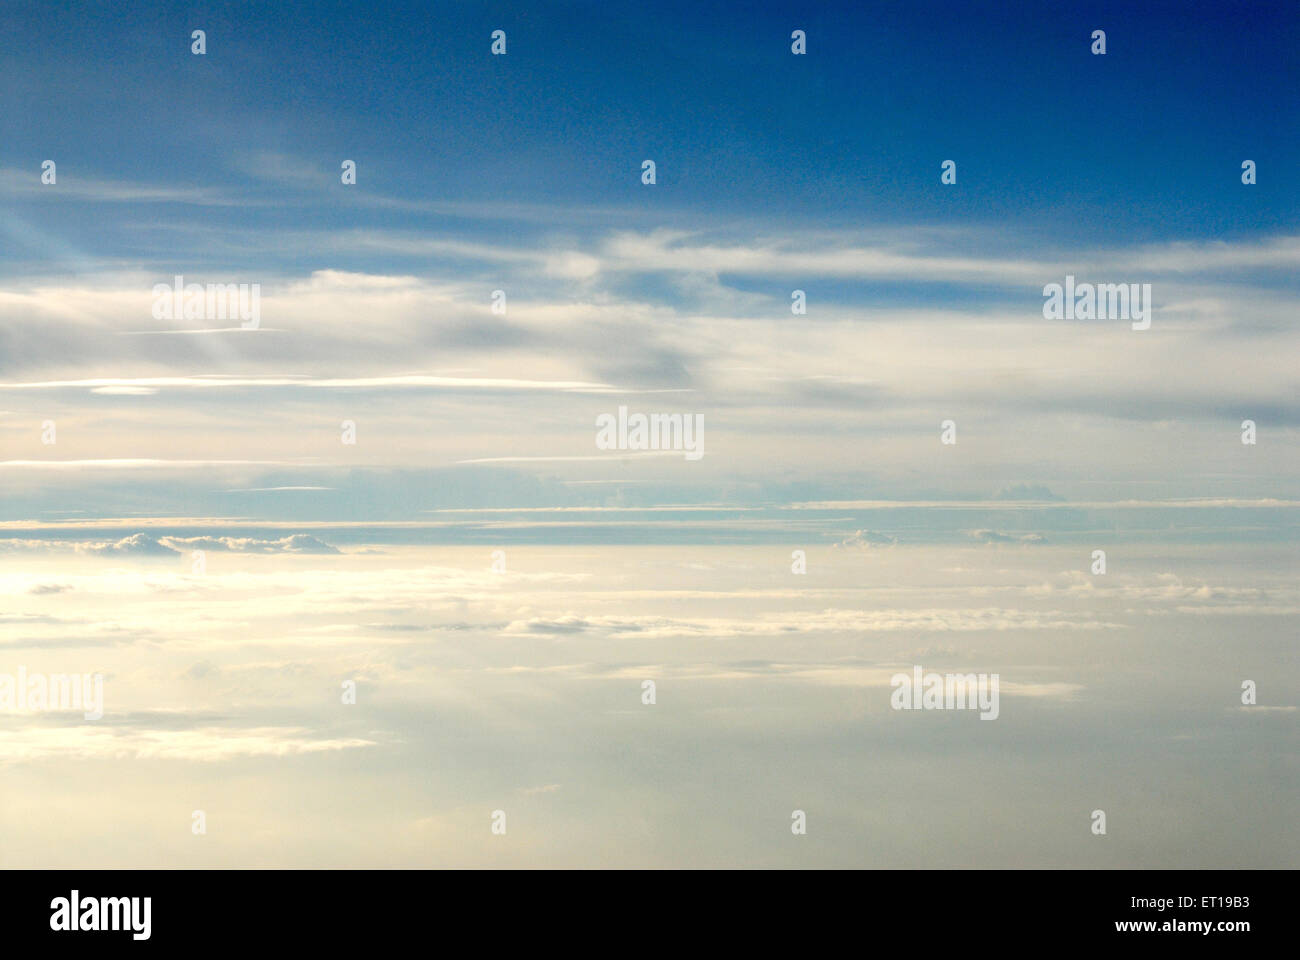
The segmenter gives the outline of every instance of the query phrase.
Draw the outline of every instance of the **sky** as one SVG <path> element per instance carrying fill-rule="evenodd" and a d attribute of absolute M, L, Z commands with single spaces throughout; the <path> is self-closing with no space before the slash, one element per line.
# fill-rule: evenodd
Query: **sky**
<path fill-rule="evenodd" d="M 88 866 L 1296 866 L 1284 797 L 1297 788 L 1295 741 L 1300 313 L 1300 16 L 1286 3 L 819 4 L 12 3 L 0 44 L 0 669 L 105 674 L 105 718 L 0 711 L 0 768 L 17 765 L 37 786 L 0 802 L 1 866 L 46 866 L 50 839 L 75 821 Z M 999 722 L 891 711 L 889 677 L 914 666 L 1003 676 Z M 1045 288 L 1068 280 L 1148 288 L 1149 328 L 1122 317 L 1048 318 Z M 699 452 L 602 447 L 597 425 L 621 409 L 702 423 Z M 156 286 L 255 283 L 259 317 L 159 315 Z M 65 784 L 85 774 L 105 784 L 99 814 Z M 520 811 L 507 836 L 487 830 L 496 808 Z M 790 811 L 804 807 L 813 826 L 791 844 Z M 352 783 L 350 799 L 321 800 L 322 784 Z M 1094 808 L 1110 810 L 1111 834 L 1088 831 Z M 215 828 L 192 835 L 191 811 L 203 808 Z M 659 682 L 659 702 L 641 703 L 643 680 Z"/>

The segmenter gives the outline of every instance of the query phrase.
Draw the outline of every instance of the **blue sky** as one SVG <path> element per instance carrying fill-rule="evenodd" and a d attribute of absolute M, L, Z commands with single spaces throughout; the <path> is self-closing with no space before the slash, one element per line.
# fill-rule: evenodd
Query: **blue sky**
<path fill-rule="evenodd" d="M 800 5 L 608 5 L 378 4 L 12 6 L 3 45 L 0 272 L 10 289 L 0 308 L 0 433 L 10 466 L 9 521 L 63 514 L 77 485 L 87 517 L 138 516 L 141 498 L 171 516 L 382 520 L 450 507 L 784 504 L 805 500 L 986 499 L 1022 484 L 1078 504 L 1114 499 L 1294 497 L 1298 475 L 1288 449 L 1300 411 L 1291 370 L 1300 261 L 1297 219 L 1297 20 L 1278 4 Z M 700 413 L 710 425 L 711 456 L 696 464 L 595 460 L 589 424 L 621 402 Z M 151 318 L 147 291 L 179 274 L 193 281 L 260 283 L 265 328 L 252 332 Z M 1156 326 L 1143 334 L 1109 322 L 1045 322 L 1040 289 L 1065 277 L 1153 284 Z M 935 460 L 934 431 L 949 417 L 976 446 Z M 1252 463 L 1231 443 L 1247 417 L 1267 426 Z M 362 423 L 360 447 L 342 450 L 333 437 L 344 418 Z M 53 477 L 29 463 L 57 455 L 86 464 Z M 36 442 L 45 419 L 62 425 L 57 452 Z M 807 291 L 807 317 L 789 315 L 793 289 Z M 492 30 L 507 31 L 508 55 L 489 55 Z M 510 295 L 505 317 L 487 310 L 493 289 Z M 808 55 L 791 55 L 791 30 L 807 31 Z M 191 30 L 206 30 L 207 54 L 191 55 Z M 340 184 L 342 160 L 357 161 L 358 183 Z M 957 184 L 940 184 L 940 162 L 957 162 Z M 58 162 L 57 184 L 39 182 L 43 160 Z M 1092 30 L 1106 30 L 1107 54 L 1090 53 Z M 658 164 L 654 187 L 639 181 L 645 158 Z M 1244 159 L 1258 164 L 1257 184 L 1240 182 Z"/>
<path fill-rule="evenodd" d="M 103 723 L 49 710 L 0 716 L 0 775 L 25 784 L 0 805 L 1 866 L 464 866 L 1295 867 L 1297 514 L 1300 509 L 1300 188 L 1296 181 L 1300 21 L 1292 4 L 319 4 L 6 3 L 0 55 L 0 670 L 105 675 Z M 890 709 L 891 675 L 914 669 L 1001 676 L 999 719 Z M 701 424 L 699 456 L 603 445 L 598 425 L 622 409 Z M 1122 315 L 1051 319 L 1045 290 L 1067 279 L 1149 291 L 1146 329 Z M 186 283 L 258 285 L 256 328 L 218 311 L 160 316 L 154 286 Z M 496 809 L 510 813 L 508 837 L 486 829 Z M 508 54 L 489 54 L 492 30 L 507 31 Z M 809 834 L 791 835 L 791 811 L 808 813 Z M 1090 832 L 1095 809 L 1110 816 L 1110 836 Z M 808 54 L 790 54 L 793 29 L 807 31 Z M 190 54 L 191 30 L 206 30 L 206 55 Z M 208 812 L 208 834 L 190 833 L 193 810 Z"/>
<path fill-rule="evenodd" d="M 1300 27 L 1286 4 L 995 4 L 747 5 L 743 17 L 718 4 L 553 4 L 531 11 L 505 4 L 381 4 L 366 8 L 327 3 L 80 6 L 10 4 L 4 47 L 4 166 L 24 169 L 57 155 L 68 183 L 99 178 L 181 189 L 220 189 L 265 204 L 251 208 L 193 207 L 175 212 L 198 227 L 216 221 L 247 230 L 304 226 L 428 226 L 428 217 L 398 209 L 355 208 L 344 195 L 303 208 L 256 158 L 269 153 L 334 171 L 341 156 L 360 163 L 359 194 L 395 201 L 460 201 L 614 208 L 630 219 L 763 217 L 803 225 L 1010 223 L 1040 241 L 1124 244 L 1160 239 L 1238 238 L 1293 225 L 1297 209 L 1297 107 L 1293 97 Z M 136 232 L 77 237 L 109 226 L 84 209 L 58 211 L 64 242 L 104 257 L 131 251 L 156 257 L 163 247 Z M 1260 164 L 1259 184 L 1246 194 L 1231 175 L 1245 157 Z M 943 158 L 959 161 L 959 190 L 938 190 L 936 170 Z M 635 175 L 646 156 L 660 164 L 658 190 L 644 192 Z M 790 56 L 789 33 L 797 26 L 810 37 L 807 57 Z M 486 56 L 491 29 L 509 36 L 507 57 Z M 189 31 L 208 32 L 207 56 L 189 56 Z M 1091 56 L 1089 34 L 1107 30 L 1107 55 Z M 6 261 L 31 255 L 11 245 Z"/>

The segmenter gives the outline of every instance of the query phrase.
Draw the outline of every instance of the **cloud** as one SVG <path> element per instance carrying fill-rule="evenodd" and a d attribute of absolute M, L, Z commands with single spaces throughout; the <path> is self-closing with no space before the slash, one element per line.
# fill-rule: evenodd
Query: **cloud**
<path fill-rule="evenodd" d="M 358 737 L 335 738 L 314 736 L 308 728 L 275 726 L 244 728 L 217 726 L 188 729 L 129 727 L 125 728 L 94 724 L 80 724 L 71 728 L 38 725 L 0 730 L 0 763 L 42 761 L 60 758 L 86 760 L 164 760 L 208 763 L 227 762 L 250 757 L 282 757 L 353 749 L 374 746 L 376 741 Z"/>
<path fill-rule="evenodd" d="M 337 548 L 312 535 L 294 534 L 275 540 L 260 539 L 244 537 L 163 537 L 160 541 L 179 550 L 204 550 L 246 553 L 279 553 L 334 554 L 341 553 Z"/>
<path fill-rule="evenodd" d="M 861 529 L 838 543 L 833 544 L 833 548 L 851 548 L 866 549 L 876 546 L 895 546 L 898 542 L 897 537 L 869 530 Z"/>
<path fill-rule="evenodd" d="M 72 552 L 97 556 L 130 556 L 151 557 L 174 556 L 193 549 L 241 553 L 326 554 L 341 553 L 337 548 L 315 536 L 307 534 L 292 534 L 276 539 L 262 539 L 250 537 L 212 536 L 181 537 L 168 535 L 157 537 L 141 532 L 113 541 L 84 541 L 41 539 L 0 539 L 0 551 L 17 552 Z M 34 588 L 29 592 L 53 592 L 72 588 L 65 586 Z"/>
<path fill-rule="evenodd" d="M 74 588 L 68 584 L 43 583 L 34 585 L 27 590 L 27 593 L 34 595 L 48 595 L 61 593 L 69 591 Z"/>
<path fill-rule="evenodd" d="M 1034 533 L 1024 534 L 1006 533 L 989 529 L 979 529 L 967 531 L 968 536 L 977 542 L 991 544 L 1011 543 L 1028 544 L 1037 544 L 1047 542 L 1044 536 Z"/>
<path fill-rule="evenodd" d="M 558 635 L 572 634 L 584 632 L 591 628 L 593 624 L 588 620 L 574 616 L 568 616 L 556 619 L 534 619 L 526 621 L 516 621 L 509 624 L 504 632 L 511 633 Z"/>
<path fill-rule="evenodd" d="M 997 500 L 1020 501 L 1062 501 L 1063 499 L 1055 494 L 1044 485 L 1036 485 L 1016 484 L 1002 488 L 993 498 Z"/>
<path fill-rule="evenodd" d="M 1235 711 L 1242 714 L 1263 713 L 1292 713 L 1297 712 L 1297 707 L 1293 705 L 1257 705 L 1240 705 L 1235 708 Z"/>
<path fill-rule="evenodd" d="M 546 381 L 509 378 L 466 378 L 417 375 L 318 379 L 265 377 L 255 378 L 213 375 L 200 377 L 152 377 L 128 379 L 101 379 L 24 382 L 0 382 L 0 390 L 19 390 L 89 388 L 93 392 L 111 388 L 118 392 L 156 391 L 162 388 L 176 389 L 283 388 L 363 389 L 378 388 L 529 390 L 552 390 L 603 393 L 616 390 L 608 384 L 579 381 Z"/>
<path fill-rule="evenodd" d="M 1070 257 L 1052 261 L 1019 256 L 997 258 L 954 252 L 952 245 L 924 247 L 912 238 L 860 245 L 852 234 L 802 238 L 755 239 L 744 242 L 704 242 L 697 234 L 665 229 L 643 234 L 624 232 L 616 234 L 602 244 L 602 269 L 766 276 L 886 278 L 924 282 L 945 282 L 978 285 L 1023 285 L 1037 288 L 1068 273 L 1085 274 L 1092 271 L 1155 274 L 1263 269 L 1300 270 L 1300 237 L 1280 236 L 1260 241 L 1232 244 L 1221 242 L 1160 244 L 1128 249 L 1074 251 Z"/>
<path fill-rule="evenodd" d="M 110 458 L 104 459 L 52 460 L 14 460 L 0 461 L 0 467 L 12 469 L 37 470 L 47 469 L 74 472 L 94 470 L 181 469 L 232 466 L 271 466 L 282 465 L 285 461 L 265 460 L 254 461 L 240 460 L 179 460 L 144 458 Z"/>
<path fill-rule="evenodd" d="M 516 635 L 563 635 L 600 632 L 610 640 L 716 639 L 750 637 L 773 637 L 840 632 L 887 632 L 904 630 L 918 632 L 961 632 L 1027 630 L 1100 630 L 1123 629 L 1125 625 L 1065 611 L 988 607 L 978 608 L 864 609 L 831 609 L 765 613 L 757 612 L 747 617 L 720 617 L 680 618 L 651 615 L 618 617 L 572 616 L 512 621 L 503 632 Z"/>
<path fill-rule="evenodd" d="M 100 555 L 169 556 L 174 556 L 179 552 L 148 534 L 138 533 L 114 542 L 98 543 L 75 543 L 74 548 L 79 552 Z"/>
<path fill-rule="evenodd" d="M 514 666 L 505 671 L 516 674 L 533 672 L 551 674 L 557 671 L 585 679 L 641 679 L 649 675 L 680 680 L 713 681 L 768 680 L 778 679 L 800 681 L 828 686 L 869 687 L 890 687 L 893 679 L 906 666 L 899 663 L 885 664 L 853 658 L 843 660 L 798 662 L 766 660 L 705 661 L 686 663 L 628 663 L 618 664 L 578 663 L 531 668 Z M 1007 678 L 1012 671 L 1021 676 L 1033 669 L 1003 668 L 999 678 L 1000 693 L 1016 696 L 1069 700 L 1075 699 L 1086 687 L 1081 683 Z M 950 673 L 984 672 L 971 666 L 951 667 Z"/>
<path fill-rule="evenodd" d="M 15 200 L 35 200 L 59 202 L 80 201 L 94 203 L 119 203 L 138 204 L 171 203 L 195 206 L 244 206 L 248 201 L 209 187 L 177 187 L 67 175 L 66 168 L 60 169 L 57 189 L 49 189 L 27 171 L 3 167 L 0 171 L 0 194 Z"/>
<path fill-rule="evenodd" d="M 1054 491 L 1081 474 L 1087 449 L 1129 464 L 1157 431 L 1171 441 L 1166 495 L 1193 493 L 1195 470 L 1232 471 L 1232 462 L 1210 463 L 1198 443 L 1252 415 L 1264 434 L 1286 442 L 1300 422 L 1288 360 L 1300 346 L 1294 325 L 1295 293 L 1268 271 L 1294 262 L 1300 239 L 1286 236 L 1221 244 L 1042 252 L 1035 240 L 998 227 L 992 246 L 985 231 L 794 231 L 779 236 L 751 223 L 715 230 L 588 232 L 560 243 L 532 231 L 507 241 L 376 231 L 373 240 L 416 244 L 423 259 L 409 264 L 386 251 L 382 268 L 299 271 L 268 255 L 268 269 L 214 270 L 191 281 L 259 282 L 266 335 L 122 336 L 151 326 L 151 287 L 171 273 L 141 262 L 110 272 L 20 278 L 0 292 L 0 389 L 5 407 L 60 406 L 72 420 L 90 424 L 111 415 L 116 441 L 76 452 L 86 469 L 172 459 L 198 463 L 216 449 L 272 462 L 290 446 L 299 458 L 339 460 L 339 445 L 322 447 L 325 414 L 351 417 L 362 429 L 369 464 L 396 467 L 429 462 L 514 463 L 523 471 L 566 479 L 602 459 L 640 481 L 672 457 L 592 457 L 590 398 L 634 391 L 689 390 L 654 402 L 706 414 L 717 453 L 692 474 L 763 480 L 785 469 L 784 451 L 798 449 L 803 470 L 814 481 L 849 470 L 843 455 L 848 438 L 866 433 L 878 447 L 872 471 L 898 495 L 914 487 L 922 449 L 910 424 L 939 422 L 956 403 L 984 431 L 1000 431 L 1012 416 L 1022 441 L 1005 464 L 986 463 L 987 445 L 972 448 L 968 489 L 1002 489 L 992 502 L 1064 503 Z M 1121 323 L 1047 323 L 1041 316 L 1041 285 L 1065 274 L 1131 277 L 1133 256 L 1149 258 L 1157 302 L 1155 334 L 1140 338 Z M 791 325 L 781 272 L 812 270 L 828 265 L 805 323 Z M 41 447 L 5 445 L 13 470 L 80 469 L 43 465 Z M 256 416 L 256 430 L 208 416 L 213 396 Z M 881 303 L 872 278 L 897 278 L 910 292 Z M 493 315 L 488 294 L 499 286 L 511 293 L 508 316 Z M 493 394 L 530 397 L 509 411 L 475 400 Z M 958 496 L 956 477 L 944 475 L 939 495 Z M 431 418 L 442 424 L 436 444 L 420 426 Z M 306 233 L 303 250 L 335 243 Z M 153 322 L 160 334 L 197 325 Z M 1221 271 L 1188 276 L 1183 262 Z M 24 436 L 6 416 L 6 441 Z M 1262 495 L 1290 495 L 1283 479 Z"/>

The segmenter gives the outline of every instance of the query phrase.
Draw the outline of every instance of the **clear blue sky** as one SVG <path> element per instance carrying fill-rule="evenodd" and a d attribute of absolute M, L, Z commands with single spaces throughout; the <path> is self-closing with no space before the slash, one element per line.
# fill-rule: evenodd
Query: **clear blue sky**
<path fill-rule="evenodd" d="M 1058 241 L 1235 238 L 1294 224 L 1297 213 L 1299 15 L 1294 3 L 649 4 L 347 3 L 6 4 L 0 108 L 0 167 L 30 172 L 55 157 L 64 177 L 234 189 L 267 205 L 203 210 L 204 219 L 243 225 L 412 225 L 409 211 L 319 205 L 288 211 L 247 167 L 261 153 L 294 156 L 333 172 L 342 158 L 359 161 L 361 190 L 404 201 L 449 199 L 612 207 L 671 220 L 672 215 L 777 217 L 803 224 L 1010 222 Z M 86 209 L 68 208 L 53 222 L 94 253 L 156 252 Z M 1243 158 L 1259 163 L 1258 189 L 1243 195 L 1234 173 Z M 938 165 L 947 158 L 959 162 L 959 191 L 937 190 Z M 636 177 L 645 157 L 658 163 L 659 190 L 649 196 Z M 507 30 L 508 56 L 488 56 L 490 32 Z M 790 55 L 793 28 L 808 32 L 808 56 Z M 192 28 L 207 31 L 207 55 L 188 53 Z M 1091 30 L 1107 31 L 1107 55 L 1090 55 Z M 5 259 L 24 259 L 24 251 L 6 243 Z"/>

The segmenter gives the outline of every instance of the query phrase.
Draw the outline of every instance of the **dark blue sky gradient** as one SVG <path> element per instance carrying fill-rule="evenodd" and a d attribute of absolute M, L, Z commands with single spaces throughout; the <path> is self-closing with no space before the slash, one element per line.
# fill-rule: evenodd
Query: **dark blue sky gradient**
<path fill-rule="evenodd" d="M 257 207 L 192 209 L 184 215 L 227 226 L 424 228 L 429 215 L 398 209 L 351 209 L 336 190 L 330 202 L 281 205 L 292 191 L 253 176 L 246 166 L 266 151 L 314 165 L 335 185 L 341 158 L 359 161 L 359 190 L 400 200 L 452 200 L 606 208 L 663 223 L 753 217 L 769 223 L 849 227 L 907 223 L 969 225 L 1005 222 L 1049 242 L 1122 244 L 1149 240 L 1239 238 L 1273 233 L 1296 225 L 1300 8 L 1294 3 L 531 4 L 315 3 L 6 4 L 0 113 L 0 166 L 38 176 L 41 159 L 57 158 L 62 182 L 90 179 L 226 189 L 263 202 Z M 93 234 L 109 228 L 125 209 L 47 209 L 41 220 L 55 229 Z M 658 162 L 658 190 L 644 190 L 638 172 L 645 157 Z M 947 158 L 958 162 L 958 188 L 941 188 L 938 165 Z M 489 56 L 489 33 L 499 27 L 509 34 L 508 56 Z M 1243 158 L 1259 164 L 1259 184 L 1246 191 L 1238 180 Z M 796 26 L 808 32 L 809 55 L 791 56 L 789 34 Z M 207 30 L 207 56 L 188 52 L 192 28 Z M 1089 54 L 1092 29 L 1107 30 L 1107 56 Z M 619 227 L 617 214 L 600 217 L 600 228 Z"/>

